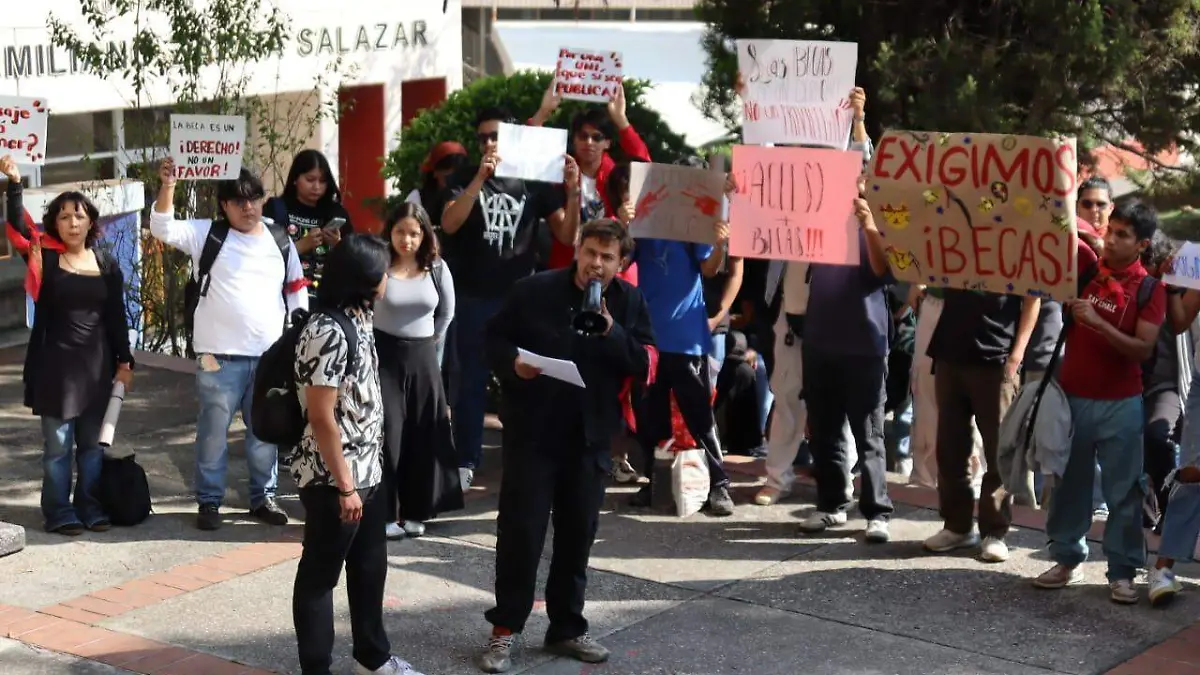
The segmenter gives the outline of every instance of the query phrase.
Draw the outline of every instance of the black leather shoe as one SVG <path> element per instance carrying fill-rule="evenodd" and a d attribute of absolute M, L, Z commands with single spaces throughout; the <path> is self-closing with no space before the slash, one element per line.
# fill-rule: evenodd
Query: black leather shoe
<path fill-rule="evenodd" d="M 213 531 L 217 530 L 221 527 L 222 523 L 218 505 L 214 504 L 204 504 L 200 505 L 196 523 L 197 529 L 208 531 Z"/>
<path fill-rule="evenodd" d="M 288 515 L 277 503 L 274 498 L 267 498 L 261 505 L 250 512 L 252 516 L 267 524 L 279 526 L 287 525 L 289 521 Z"/>

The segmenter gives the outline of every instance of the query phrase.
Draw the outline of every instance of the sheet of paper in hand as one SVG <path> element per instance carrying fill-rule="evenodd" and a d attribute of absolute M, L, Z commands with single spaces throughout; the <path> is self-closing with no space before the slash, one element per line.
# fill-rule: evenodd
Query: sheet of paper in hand
<path fill-rule="evenodd" d="M 555 90 L 562 98 L 602 103 L 607 103 L 622 84 L 623 78 L 623 60 L 620 52 L 607 52 L 563 47 L 559 49 L 559 54 L 555 74 Z"/>
<path fill-rule="evenodd" d="M 501 123 L 498 130 L 497 151 L 501 160 L 496 172 L 497 177 L 512 178 L 553 183 L 563 183 L 568 130 L 548 127 L 539 127 Z"/>
<path fill-rule="evenodd" d="M 1163 283 L 1175 286 L 1200 290 L 1200 244 L 1193 242 L 1186 242 L 1174 253 L 1172 270 L 1163 276 Z"/>
<path fill-rule="evenodd" d="M 196 115 L 174 115 L 170 116 L 170 152 L 176 168 L 176 178 L 183 180 L 225 180 L 237 178 L 241 170 L 243 149 L 246 138 L 246 119 L 240 116 Z"/>
<path fill-rule="evenodd" d="M 636 238 L 651 238 L 710 244 L 714 242 L 714 225 L 722 216 L 722 203 L 725 178 L 724 173 L 698 168 L 670 165 L 633 162 L 630 166 L 630 198 L 635 206 L 635 218 L 630 224 L 630 233 Z"/>
<path fill-rule="evenodd" d="M 730 256 L 839 264 L 858 264 L 857 226 L 848 227 L 847 223 L 853 219 L 853 202 L 862 165 L 862 152 L 816 148 L 738 146 L 733 147 L 733 172 L 738 186 L 730 202 Z"/>
<path fill-rule="evenodd" d="M 9 154 L 19 164 L 44 166 L 49 112 L 46 99 L 11 96 L 0 96 L 0 155 Z"/>
<path fill-rule="evenodd" d="M 752 39 L 736 41 L 739 73 L 744 87 L 741 93 L 743 105 L 743 142 L 752 145 L 771 143 L 828 147 L 847 149 L 853 116 L 848 97 L 855 84 L 858 44 L 845 42 Z"/>
<path fill-rule="evenodd" d="M 1077 160 L 1075 139 L 990 134 L 889 131 L 880 139 L 868 171 L 867 198 L 884 239 L 894 275 L 901 280 L 944 287 L 1062 299 L 1074 297 L 1076 290 L 1076 214 Z"/>

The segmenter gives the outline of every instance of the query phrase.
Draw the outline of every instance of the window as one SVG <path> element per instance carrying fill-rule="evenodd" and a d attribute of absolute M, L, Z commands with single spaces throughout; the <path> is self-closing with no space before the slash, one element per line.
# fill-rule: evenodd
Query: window
<path fill-rule="evenodd" d="M 65 162 L 48 163 L 41 169 L 41 185 L 47 185 L 112 179 L 116 177 L 115 157 L 110 156 L 101 158 L 94 158 Z"/>
<path fill-rule="evenodd" d="M 70 114 L 64 115 L 50 115 L 47 130 L 47 158 L 74 157 L 114 151 L 116 140 L 113 125 L 113 114 L 109 111 L 102 112 Z"/>
<path fill-rule="evenodd" d="M 126 150 L 142 148 L 164 147 L 168 144 L 170 131 L 169 126 L 169 119 L 172 111 L 170 107 L 161 106 L 159 107 L 131 108 L 123 111 L 123 146 Z"/>

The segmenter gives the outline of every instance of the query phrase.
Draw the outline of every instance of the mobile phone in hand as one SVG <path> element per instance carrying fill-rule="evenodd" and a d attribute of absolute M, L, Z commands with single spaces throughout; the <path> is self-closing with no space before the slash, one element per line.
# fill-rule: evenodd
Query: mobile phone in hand
<path fill-rule="evenodd" d="M 345 218 L 335 217 L 323 226 L 322 230 L 327 233 L 331 232 L 333 233 L 340 232 L 347 222 Z"/>

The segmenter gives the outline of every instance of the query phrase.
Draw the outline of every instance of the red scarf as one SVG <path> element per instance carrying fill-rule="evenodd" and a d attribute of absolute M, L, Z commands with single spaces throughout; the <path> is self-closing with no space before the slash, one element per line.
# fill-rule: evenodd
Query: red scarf
<path fill-rule="evenodd" d="M 1126 302 L 1125 286 L 1124 281 L 1131 276 L 1140 272 L 1144 274 L 1144 269 L 1139 259 L 1120 270 L 1114 270 L 1107 265 L 1102 258 L 1097 261 L 1098 270 L 1094 280 L 1098 287 L 1095 295 L 1098 299 L 1110 301 L 1114 304 L 1118 313 L 1122 311 Z"/>
<path fill-rule="evenodd" d="M 27 259 L 27 267 L 24 288 L 29 295 L 36 302 L 38 298 L 42 281 L 42 261 L 41 250 L 45 249 L 61 253 L 65 252 L 66 247 L 59 239 L 40 231 L 27 210 L 23 214 L 25 229 L 31 234 L 28 238 L 21 234 L 12 223 L 6 223 L 6 234 L 9 241 L 21 256 Z"/>

